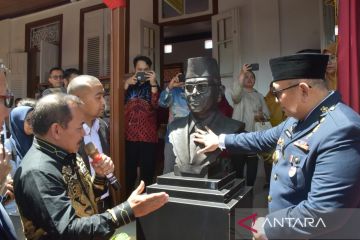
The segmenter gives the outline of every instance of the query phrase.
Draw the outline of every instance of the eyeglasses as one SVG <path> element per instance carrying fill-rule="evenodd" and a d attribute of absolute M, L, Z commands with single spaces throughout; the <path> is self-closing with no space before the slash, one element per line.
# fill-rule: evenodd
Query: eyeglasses
<path fill-rule="evenodd" d="M 272 95 L 279 100 L 280 96 L 281 93 L 286 90 L 299 86 L 300 83 L 296 83 L 298 84 L 292 85 L 291 86 L 278 90 L 272 89 L 271 92 Z M 310 88 L 312 87 L 310 86 L 309 86 Z"/>
<path fill-rule="evenodd" d="M 185 83 L 184 87 L 186 92 L 189 93 L 193 93 L 195 87 L 197 91 L 197 92 L 201 94 L 204 94 L 208 92 L 210 86 L 221 86 L 218 84 L 200 83 Z"/>
<path fill-rule="evenodd" d="M 329 55 L 329 61 L 328 59 L 329 63 L 332 62 L 336 62 L 337 60 L 337 56 L 335 55 Z"/>
<path fill-rule="evenodd" d="M 14 102 L 14 96 L 10 94 L 11 95 L 0 95 L 0 99 L 2 99 L 4 103 L 5 107 L 10 108 L 13 106 Z"/>
<path fill-rule="evenodd" d="M 52 75 L 51 78 L 56 79 L 63 79 L 63 75 Z"/>

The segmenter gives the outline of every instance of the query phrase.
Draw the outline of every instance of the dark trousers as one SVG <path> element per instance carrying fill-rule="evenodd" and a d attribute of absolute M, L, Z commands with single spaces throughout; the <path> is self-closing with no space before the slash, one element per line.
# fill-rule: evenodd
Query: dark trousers
<path fill-rule="evenodd" d="M 232 157 L 232 161 L 234 169 L 236 172 L 236 177 L 239 178 L 244 178 L 244 169 L 245 165 L 247 166 L 246 173 L 246 182 L 247 186 L 254 186 L 255 180 L 256 180 L 258 164 L 258 156 L 256 155 L 240 155 L 238 156 L 234 156 Z"/>
<path fill-rule="evenodd" d="M 146 187 L 154 182 L 154 177 L 156 157 L 156 143 L 136 142 L 126 141 L 125 149 L 126 155 L 126 162 L 125 166 L 127 196 L 129 196 L 134 189 L 137 176 L 137 167 L 141 168 L 140 169 L 140 180 L 144 180 Z"/>

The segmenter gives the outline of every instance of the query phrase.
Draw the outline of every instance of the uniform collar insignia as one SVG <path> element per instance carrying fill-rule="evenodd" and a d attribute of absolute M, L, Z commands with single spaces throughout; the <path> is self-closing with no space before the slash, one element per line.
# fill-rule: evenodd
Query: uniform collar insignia
<path fill-rule="evenodd" d="M 330 92 L 328 96 L 316 107 L 313 110 L 304 121 L 302 121 L 297 125 L 296 130 L 297 132 L 307 128 L 316 122 L 318 122 L 320 118 L 324 117 L 327 114 L 331 111 L 332 111 L 336 108 L 336 104 L 341 101 L 341 99 L 340 94 L 336 91 L 334 92 Z"/>

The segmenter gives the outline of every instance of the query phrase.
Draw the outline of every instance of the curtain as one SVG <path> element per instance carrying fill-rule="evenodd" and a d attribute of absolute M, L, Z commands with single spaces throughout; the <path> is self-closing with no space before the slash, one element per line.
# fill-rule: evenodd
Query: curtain
<path fill-rule="evenodd" d="M 359 84 L 360 59 L 360 1 L 356 0 L 339 0 L 339 17 L 338 21 L 339 25 L 339 32 L 338 39 L 339 37 L 338 54 L 338 89 L 342 96 L 343 101 L 359 113 L 360 111 L 360 82 Z"/>
<path fill-rule="evenodd" d="M 103 1 L 107 6 L 108 8 L 113 9 L 121 7 L 126 7 L 126 0 L 103 0 Z"/>

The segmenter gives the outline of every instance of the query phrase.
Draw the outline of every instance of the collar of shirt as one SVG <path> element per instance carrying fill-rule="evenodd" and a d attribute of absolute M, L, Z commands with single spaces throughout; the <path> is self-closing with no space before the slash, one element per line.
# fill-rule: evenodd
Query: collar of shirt
<path fill-rule="evenodd" d="M 189 114 L 189 133 L 192 133 L 194 127 L 198 128 L 204 131 L 206 131 L 205 127 L 209 127 L 211 130 L 211 125 L 216 117 L 218 112 L 219 111 L 215 111 L 211 113 L 210 114 L 206 119 L 198 120 L 194 118 L 193 114 Z"/>
<path fill-rule="evenodd" d="M 317 121 L 320 121 L 320 118 L 325 116 L 328 112 L 328 109 L 332 106 L 336 104 L 340 101 L 341 101 L 341 98 L 339 93 L 335 91 L 332 91 L 311 111 L 303 121 L 299 121 L 297 122 L 296 131 L 298 131 L 306 128 L 313 123 Z M 326 109 L 325 111 L 323 110 Z"/>
<path fill-rule="evenodd" d="M 316 109 L 326 101 L 334 92 L 335 91 L 331 91 L 316 107 L 314 107 L 306 117 L 304 120 L 305 122 L 307 119 L 314 111 Z"/>
<path fill-rule="evenodd" d="M 100 126 L 99 123 L 99 119 L 95 119 L 95 120 L 91 128 L 85 123 L 84 122 L 83 126 L 85 133 L 85 135 L 91 135 L 91 131 L 96 132 L 98 132 Z"/>
<path fill-rule="evenodd" d="M 68 165 L 75 164 L 76 158 L 76 153 L 69 153 L 63 149 L 55 145 L 37 137 L 34 137 L 33 144 L 37 149 L 48 155 L 54 159 L 64 163 L 64 165 Z"/>

